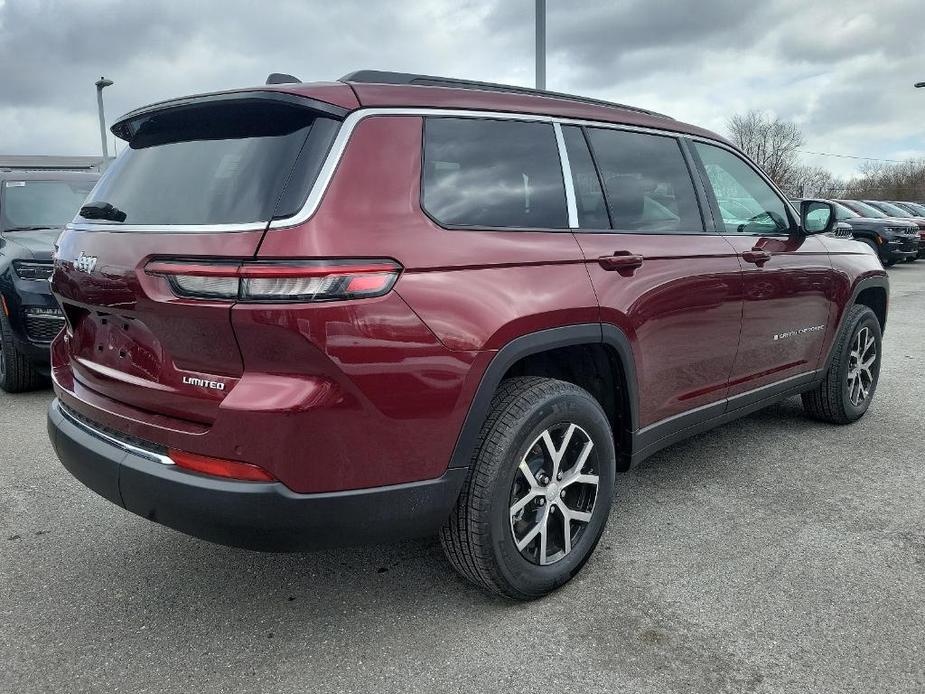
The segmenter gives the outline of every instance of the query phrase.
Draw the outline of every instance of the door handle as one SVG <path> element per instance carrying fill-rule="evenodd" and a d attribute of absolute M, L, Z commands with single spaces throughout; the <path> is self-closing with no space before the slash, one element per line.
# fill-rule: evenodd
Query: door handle
<path fill-rule="evenodd" d="M 741 255 L 742 259 L 749 263 L 753 263 L 760 267 L 762 266 L 771 259 L 771 255 L 767 251 L 752 249 L 754 250 L 744 251 Z"/>
<path fill-rule="evenodd" d="M 633 270 L 642 266 L 644 261 L 643 256 L 634 254 L 624 251 L 619 251 L 609 256 L 602 256 L 597 259 L 599 264 L 605 271 L 618 271 Z"/>

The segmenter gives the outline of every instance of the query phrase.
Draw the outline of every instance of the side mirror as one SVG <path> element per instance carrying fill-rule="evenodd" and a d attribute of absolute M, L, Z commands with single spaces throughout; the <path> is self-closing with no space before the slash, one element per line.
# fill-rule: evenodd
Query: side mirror
<path fill-rule="evenodd" d="M 820 201 L 807 201 L 805 200 L 801 202 L 801 226 L 804 233 L 808 235 L 812 234 L 829 233 L 834 229 L 837 221 L 835 208 L 832 203 Z"/>

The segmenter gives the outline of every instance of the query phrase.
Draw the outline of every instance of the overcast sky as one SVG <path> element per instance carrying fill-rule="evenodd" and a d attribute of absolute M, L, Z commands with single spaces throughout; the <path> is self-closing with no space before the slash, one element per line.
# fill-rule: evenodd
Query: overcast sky
<path fill-rule="evenodd" d="M 0 0 L 0 154 L 97 154 L 100 148 L 93 82 L 102 74 L 116 82 L 104 92 L 109 120 L 137 106 L 173 96 L 261 84 L 270 71 L 291 72 L 305 81 L 334 79 L 354 69 L 369 68 L 436 74 L 532 86 L 533 78 L 533 0 L 436 1 L 304 0 L 251 2 L 243 0 Z M 806 136 L 805 150 L 890 159 L 925 156 L 925 89 L 915 90 L 912 83 L 925 80 L 925 0 L 766 0 L 757 4 L 740 0 L 612 0 L 608 2 L 548 0 L 548 87 L 650 108 L 722 132 L 730 114 L 758 107 L 799 123 Z M 859 166 L 857 160 L 805 155 L 802 161 L 848 175 Z"/>

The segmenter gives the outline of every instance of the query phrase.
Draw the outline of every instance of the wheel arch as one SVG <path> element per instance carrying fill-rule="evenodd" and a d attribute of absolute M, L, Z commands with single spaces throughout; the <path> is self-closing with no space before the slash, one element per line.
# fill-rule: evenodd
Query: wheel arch
<path fill-rule="evenodd" d="M 459 435 L 449 464 L 450 468 L 467 467 L 470 463 L 482 426 L 487 418 L 494 394 L 502 380 L 509 376 L 524 375 L 545 375 L 574 383 L 589 390 L 601 404 L 610 419 L 618 449 L 618 469 L 628 469 L 631 455 L 632 434 L 638 427 L 638 393 L 632 347 L 626 335 L 615 326 L 587 323 L 548 329 L 523 335 L 508 342 L 492 359 L 482 376 Z M 607 388 L 608 379 L 619 379 L 615 387 Z"/>
<path fill-rule="evenodd" d="M 852 304 L 865 305 L 872 309 L 877 317 L 881 327 L 881 331 L 885 331 L 887 318 L 888 302 L 888 288 L 884 285 L 869 284 L 868 286 L 861 287 L 855 292 Z"/>
<path fill-rule="evenodd" d="M 837 337 L 843 329 L 845 320 L 851 306 L 858 304 L 870 307 L 874 312 L 880 323 L 881 331 L 885 333 L 889 301 L 889 279 L 885 273 L 860 278 L 852 289 L 849 299 L 843 304 L 837 327 L 822 370 L 823 374 L 829 367 L 833 358 L 837 343 Z"/>

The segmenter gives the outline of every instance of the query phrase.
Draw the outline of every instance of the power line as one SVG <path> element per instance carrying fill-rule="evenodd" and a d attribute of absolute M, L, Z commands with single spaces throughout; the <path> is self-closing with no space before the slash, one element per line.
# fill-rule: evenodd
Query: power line
<path fill-rule="evenodd" d="M 858 160 L 877 161 L 891 163 L 907 163 L 908 160 L 897 160 L 877 158 L 858 156 L 853 155 L 819 152 L 815 152 L 803 150 L 796 150 L 803 154 L 851 159 Z"/>

